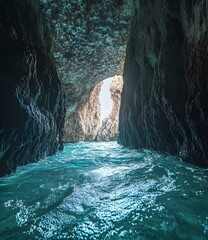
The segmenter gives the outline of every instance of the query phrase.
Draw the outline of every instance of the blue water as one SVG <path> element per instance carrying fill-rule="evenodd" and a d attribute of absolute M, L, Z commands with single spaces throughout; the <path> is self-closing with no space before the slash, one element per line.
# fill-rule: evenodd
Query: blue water
<path fill-rule="evenodd" d="M 42 239 L 74 239 L 79 240 L 90 239 L 95 240 L 99 239 L 114 240 L 125 239 L 129 240 L 164 239 L 195 239 L 199 240 L 208 239 L 208 170 L 198 168 L 183 162 L 178 158 L 164 155 L 148 150 L 137 151 L 121 147 L 114 142 L 106 143 L 89 143 L 67 144 L 64 151 L 37 163 L 21 167 L 14 174 L 0 179 L 0 240 L 12 239 L 19 240 Z"/>

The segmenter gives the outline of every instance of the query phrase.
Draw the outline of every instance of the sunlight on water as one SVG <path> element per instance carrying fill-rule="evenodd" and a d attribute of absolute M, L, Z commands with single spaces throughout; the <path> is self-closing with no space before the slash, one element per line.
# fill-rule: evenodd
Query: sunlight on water
<path fill-rule="evenodd" d="M 92 171 L 91 174 L 95 173 L 95 174 L 99 175 L 96 177 L 110 176 L 114 174 L 119 173 L 125 169 L 128 169 L 128 167 L 114 167 L 116 168 L 108 167 L 102 167 L 98 169 Z"/>
<path fill-rule="evenodd" d="M 78 240 L 87 239 L 124 239 L 128 240 L 143 239 L 208 239 L 208 190 L 207 186 L 208 178 L 208 170 L 198 168 L 186 163 L 182 162 L 178 158 L 160 154 L 147 150 L 131 150 L 120 146 L 114 142 L 108 143 L 89 143 L 67 144 L 64 151 L 37 163 L 19 168 L 17 172 L 7 177 L 0 179 L 0 240 L 15 239 L 25 240 L 32 239 L 74 239 Z"/>

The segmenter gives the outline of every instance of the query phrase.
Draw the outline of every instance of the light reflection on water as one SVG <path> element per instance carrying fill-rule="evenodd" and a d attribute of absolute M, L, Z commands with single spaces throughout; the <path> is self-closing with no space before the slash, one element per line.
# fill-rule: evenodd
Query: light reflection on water
<path fill-rule="evenodd" d="M 17 172 L 7 177 L 0 179 L 0 240 L 13 239 L 91 239 L 143 239 L 208 239 L 208 208 L 207 204 L 208 190 L 207 186 L 208 178 L 207 170 L 198 168 L 186 163 L 182 162 L 178 158 L 160 154 L 146 150 L 131 150 L 120 146 L 113 142 L 108 143 L 89 143 L 67 144 L 64 151 L 42 161 L 19 168 Z"/>

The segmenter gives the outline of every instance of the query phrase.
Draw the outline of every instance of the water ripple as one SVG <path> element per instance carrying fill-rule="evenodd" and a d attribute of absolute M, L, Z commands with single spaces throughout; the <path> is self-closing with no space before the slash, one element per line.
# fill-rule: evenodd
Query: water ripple
<path fill-rule="evenodd" d="M 139 151 L 121 147 L 113 141 L 109 143 L 90 143 L 66 144 L 64 151 L 37 163 L 19 168 L 16 173 L 0 179 L 0 240 L 19 239 L 23 240 L 34 239 L 49 239 L 53 240 L 60 239 L 73 239 L 77 240 L 90 239 L 125 239 L 130 240 L 143 239 L 208 239 L 208 208 L 207 204 L 208 194 L 207 184 L 208 180 L 208 170 L 198 168 L 183 162 L 178 158 L 165 155 L 144 149 Z"/>

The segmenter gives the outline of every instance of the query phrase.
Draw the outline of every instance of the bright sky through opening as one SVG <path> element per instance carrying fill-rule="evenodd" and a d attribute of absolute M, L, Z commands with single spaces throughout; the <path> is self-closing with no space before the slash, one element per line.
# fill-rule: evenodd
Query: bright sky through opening
<path fill-rule="evenodd" d="M 100 99 L 101 107 L 101 120 L 102 120 L 107 117 L 108 117 L 112 110 L 113 100 L 112 102 L 110 90 L 110 85 L 112 81 L 113 78 L 111 77 L 109 78 L 104 80 L 103 83 L 100 94 L 99 99 Z"/>

